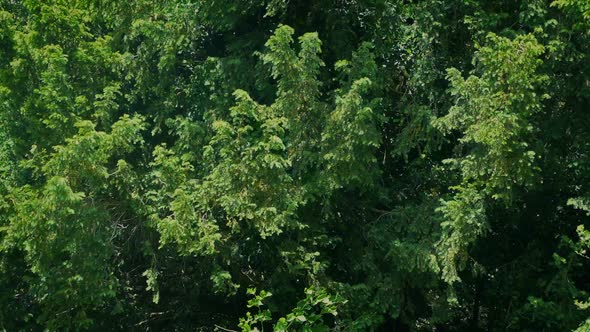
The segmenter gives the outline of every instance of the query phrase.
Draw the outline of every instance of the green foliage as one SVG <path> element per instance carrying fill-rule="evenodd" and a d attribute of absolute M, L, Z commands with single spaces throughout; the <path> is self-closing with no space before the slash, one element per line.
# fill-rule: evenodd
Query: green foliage
<path fill-rule="evenodd" d="M 449 113 L 435 122 L 435 126 L 446 132 L 457 130 L 464 133 L 458 142 L 469 151 L 466 156 L 447 160 L 449 164 L 460 168 L 464 182 L 472 182 L 485 181 L 484 192 L 491 194 L 495 198 L 507 199 L 512 186 L 529 184 L 534 176 L 535 151 L 530 150 L 527 138 L 534 129 L 529 120 L 542 108 L 540 102 L 548 95 L 539 95 L 538 88 L 548 77 L 536 73 L 538 66 L 543 63 L 538 58 L 544 50 L 531 35 L 518 36 L 514 41 L 493 35 L 489 35 L 487 43 L 491 46 L 479 48 L 475 55 L 474 65 L 477 71 L 481 71 L 481 76 L 470 76 L 465 80 L 456 69 L 448 69 L 448 78 L 451 84 L 450 93 L 455 96 L 456 104 L 450 108 Z"/>
<path fill-rule="evenodd" d="M 491 46 L 479 47 L 474 56 L 474 71 L 481 72 L 480 76 L 473 75 L 464 80 L 458 70 L 453 68 L 448 70 L 448 78 L 451 84 L 449 91 L 454 97 L 455 103 L 444 117 L 434 120 L 434 126 L 447 134 L 458 130 L 462 136 L 458 140 L 457 150 L 461 151 L 458 157 L 443 161 L 452 169 L 458 169 L 461 174 L 461 184 L 453 188 L 458 192 L 448 201 L 443 200 L 439 209 L 445 220 L 442 224 L 443 234 L 439 244 L 439 254 L 443 263 L 443 279 L 451 283 L 459 280 L 456 264 L 462 267 L 466 260 L 466 247 L 485 234 L 487 229 L 485 198 L 508 200 L 512 198 L 512 188 L 519 186 L 531 186 L 538 169 L 535 165 L 535 150 L 530 150 L 528 142 L 534 129 L 530 119 L 541 109 L 541 102 L 547 95 L 539 95 L 538 88 L 548 77 L 535 73 L 542 62 L 538 57 L 545 49 L 530 35 L 523 35 L 511 40 L 491 34 L 486 42 Z"/>
<path fill-rule="evenodd" d="M 590 4 L 586 0 L 527 1 L 269 0 L 229 1 L 0 0 L 0 331 L 148 330 L 177 331 L 211 330 L 340 331 L 589 331 L 589 291 L 590 131 Z"/>
<path fill-rule="evenodd" d="M 330 296 L 326 290 L 322 288 L 318 289 L 312 286 L 305 290 L 305 298 L 298 302 L 295 308 L 284 317 L 280 317 L 273 326 L 273 331 L 277 332 L 292 331 L 329 331 L 329 327 L 325 324 L 323 319 L 324 315 L 328 315 L 337 316 L 337 306 L 344 304 L 344 302 L 339 296 Z M 254 314 L 247 312 L 245 318 L 241 318 L 239 326 L 243 332 L 259 331 L 256 325 L 262 326 L 267 321 L 272 319 L 270 310 L 266 309 L 262 309 L 264 300 L 273 295 L 263 290 L 257 294 L 255 288 L 249 288 L 247 294 L 255 296 L 248 301 L 248 308 L 256 308 L 258 312 Z"/>

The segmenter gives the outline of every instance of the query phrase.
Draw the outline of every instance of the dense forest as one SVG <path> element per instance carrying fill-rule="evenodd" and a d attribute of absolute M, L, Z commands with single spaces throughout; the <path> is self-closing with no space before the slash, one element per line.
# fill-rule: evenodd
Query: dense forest
<path fill-rule="evenodd" d="M 590 332 L 590 0 L 0 0 L 0 331 L 575 331 Z"/>

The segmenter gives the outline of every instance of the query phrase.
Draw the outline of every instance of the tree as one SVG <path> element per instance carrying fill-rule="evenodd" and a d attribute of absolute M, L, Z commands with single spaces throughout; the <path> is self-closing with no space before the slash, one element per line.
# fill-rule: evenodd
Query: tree
<path fill-rule="evenodd" d="M 544 331 L 588 331 L 588 216 L 589 204 L 590 6 L 584 0 L 527 1 L 433 0 L 222 1 L 0 0 L 0 330 L 139 330 L 414 331 Z"/>

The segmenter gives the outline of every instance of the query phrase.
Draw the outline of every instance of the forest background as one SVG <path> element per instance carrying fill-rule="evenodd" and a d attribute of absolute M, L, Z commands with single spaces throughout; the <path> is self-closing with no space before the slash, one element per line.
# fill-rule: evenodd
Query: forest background
<path fill-rule="evenodd" d="M 590 231 L 590 30 L 589 0 L 423 0 L 197 0 L 127 1 L 97 0 L 0 0 L 0 329 L 7 331 L 127 330 L 198 331 L 229 330 L 326 331 L 590 331 Z"/>

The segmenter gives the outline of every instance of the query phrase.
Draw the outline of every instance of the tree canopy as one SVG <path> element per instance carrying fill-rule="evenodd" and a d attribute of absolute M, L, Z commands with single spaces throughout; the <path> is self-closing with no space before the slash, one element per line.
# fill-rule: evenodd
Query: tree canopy
<path fill-rule="evenodd" d="M 11 331 L 386 331 L 590 331 L 590 2 L 586 0 L 409 0 L 158 0 L 0 0 L 0 330 Z"/>

